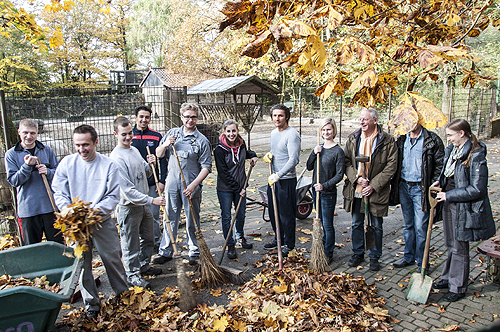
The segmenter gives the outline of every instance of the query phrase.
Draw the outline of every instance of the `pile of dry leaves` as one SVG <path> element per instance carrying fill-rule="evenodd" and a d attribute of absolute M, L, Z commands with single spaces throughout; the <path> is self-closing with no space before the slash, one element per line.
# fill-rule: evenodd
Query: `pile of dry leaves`
<path fill-rule="evenodd" d="M 0 291 L 3 290 L 19 286 L 26 286 L 35 287 L 56 293 L 60 291 L 60 284 L 54 284 L 50 285 L 49 281 L 47 281 L 46 276 L 38 277 L 32 280 L 23 278 L 14 278 L 6 274 L 0 276 Z"/>
<path fill-rule="evenodd" d="M 177 288 L 167 288 L 161 296 L 137 287 L 128 291 L 119 298 L 114 298 L 102 305 L 101 314 L 96 321 L 86 319 L 82 309 L 71 312 L 61 323 L 69 325 L 76 331 L 122 331 L 131 330 L 172 331 L 287 331 L 387 331 L 393 321 L 384 308 L 385 300 L 376 296 L 376 285 L 367 285 L 362 277 L 353 277 L 349 275 L 328 273 L 314 274 L 307 270 L 307 260 L 299 253 L 289 255 L 283 270 L 276 270 L 276 257 L 266 255 L 263 260 L 256 263 L 268 266 L 258 275 L 230 295 L 231 302 L 226 306 L 213 306 L 201 305 L 189 312 L 182 312 L 178 309 L 179 295 Z"/>
<path fill-rule="evenodd" d="M 13 236 L 8 234 L 9 235 L 5 235 L 0 238 L 0 251 L 14 248 L 19 247 L 21 246 L 19 238 L 17 236 Z"/>
<path fill-rule="evenodd" d="M 90 203 L 84 202 L 77 197 L 73 199 L 71 204 L 64 208 L 58 213 L 56 213 L 57 218 L 54 224 L 55 229 L 60 229 L 67 245 L 76 244 L 75 253 L 78 257 L 81 257 L 83 251 L 88 251 L 88 241 L 92 233 L 92 225 L 102 222 L 101 217 L 98 213 L 99 210 L 94 209 L 90 207 Z"/>

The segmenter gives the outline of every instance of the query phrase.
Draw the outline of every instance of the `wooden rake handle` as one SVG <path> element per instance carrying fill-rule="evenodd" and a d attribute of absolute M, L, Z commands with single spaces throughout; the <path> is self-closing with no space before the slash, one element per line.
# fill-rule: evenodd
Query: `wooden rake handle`
<path fill-rule="evenodd" d="M 281 240 L 279 220 L 279 216 L 276 197 L 275 188 L 274 184 L 270 186 L 271 188 L 273 203 L 273 207 L 275 218 L 276 237 L 278 253 L 279 267 L 280 271 L 283 267 L 283 260 L 281 248 Z M 269 167 L 270 175 L 272 175 L 272 163 L 269 163 Z"/>
<path fill-rule="evenodd" d="M 164 210 L 164 218 L 165 224 L 167 228 L 174 253 L 175 256 L 180 256 L 176 243 L 176 238 L 175 240 L 174 235 L 169 221 L 168 218 L 166 210 Z M 161 196 L 160 192 L 158 176 L 157 177 L 156 168 L 153 162 L 150 164 L 153 170 L 153 174 L 155 181 L 156 188 L 159 196 Z M 149 156 L 150 152 L 149 146 L 146 146 L 147 152 Z"/>
<path fill-rule="evenodd" d="M 232 231 L 234 227 L 236 218 L 240 208 L 243 198 L 241 195 L 231 222 L 229 232 L 225 240 L 225 243 L 219 261 L 219 265 L 221 265 L 225 252 L 227 246 L 230 239 L 232 235 Z M 250 165 L 245 182 L 243 188 L 247 188 L 249 180 L 252 170 L 254 166 L 251 163 Z"/>
<path fill-rule="evenodd" d="M 59 211 L 55 203 L 54 197 L 53 196 L 52 191 L 47 179 L 46 174 L 41 174 L 49 199 L 54 210 L 54 212 L 59 212 Z M 37 156 L 37 164 L 40 165 L 41 165 L 40 159 Z"/>
<path fill-rule="evenodd" d="M 316 183 L 319 184 L 320 182 L 320 155 L 318 152 L 316 156 L 317 160 L 317 166 L 316 173 L 317 179 Z M 316 191 L 316 219 L 319 219 L 319 212 L 320 196 L 320 192 L 318 191 Z M 320 141 L 320 133 L 321 129 L 318 130 L 317 140 L 317 144 L 319 147 Z"/>
<path fill-rule="evenodd" d="M 176 160 L 177 161 L 180 173 L 184 188 L 186 189 L 187 188 L 187 184 L 183 173 L 179 158 L 178 157 L 177 152 L 175 148 L 174 144 L 172 144 L 172 147 Z M 198 224 L 197 220 L 195 220 L 195 214 L 193 205 L 191 199 L 191 197 L 187 196 L 188 201 L 192 217 L 197 231 L 200 231 L 200 228 Z"/>

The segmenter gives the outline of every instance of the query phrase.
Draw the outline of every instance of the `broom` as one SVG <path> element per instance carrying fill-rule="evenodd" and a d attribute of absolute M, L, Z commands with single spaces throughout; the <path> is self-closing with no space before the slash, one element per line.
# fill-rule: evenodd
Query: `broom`
<path fill-rule="evenodd" d="M 185 267 L 182 261 L 181 255 L 178 251 L 169 220 L 168 219 L 166 211 L 164 211 L 164 223 L 167 228 L 172 245 L 175 257 L 175 261 L 177 282 L 179 290 L 180 296 L 180 302 L 179 306 L 182 312 L 187 312 L 196 307 L 197 303 L 196 297 L 193 292 L 191 285 L 191 281 L 185 272 Z M 150 164 L 151 168 L 152 168 L 158 195 L 160 195 L 160 191 L 158 178 L 154 164 Z M 147 152 L 149 156 L 150 152 L 149 146 L 146 146 Z"/>
<path fill-rule="evenodd" d="M 322 239 L 323 235 L 323 231 L 321 221 L 319 217 L 320 191 L 316 191 L 316 216 L 313 220 L 313 236 L 311 252 L 311 260 L 309 265 L 309 269 L 314 272 L 318 273 L 322 273 L 330 270 L 326 256 L 324 252 L 324 247 Z M 320 182 L 320 172 L 319 174 L 320 166 L 320 155 L 318 152 L 317 157 L 317 165 L 316 170 L 317 184 L 321 183 Z M 319 146 L 320 142 L 320 129 L 318 132 L 318 136 L 317 140 Z"/>
<path fill-rule="evenodd" d="M 234 215 L 231 222 L 229 232 L 227 237 L 225 241 L 224 247 L 223 247 L 221 256 L 219 260 L 219 265 L 221 265 L 225 252 L 227 246 L 230 239 L 232 235 L 232 231 L 234 227 L 235 221 L 240 208 L 243 197 L 240 196 Z M 249 179 L 253 168 L 253 164 L 250 164 L 250 167 L 243 188 L 247 189 Z"/>
<path fill-rule="evenodd" d="M 203 237 L 202 233 L 195 216 L 193 205 L 190 196 L 187 197 L 191 213 L 196 229 L 195 233 L 200 253 L 200 265 L 201 285 L 206 286 L 210 285 L 215 286 L 228 282 L 236 284 L 240 284 L 244 282 L 243 278 L 232 273 L 228 270 L 222 268 L 217 265 Z M 174 145 L 172 145 L 173 150 L 179 169 L 184 188 L 188 188 L 177 153 Z"/>

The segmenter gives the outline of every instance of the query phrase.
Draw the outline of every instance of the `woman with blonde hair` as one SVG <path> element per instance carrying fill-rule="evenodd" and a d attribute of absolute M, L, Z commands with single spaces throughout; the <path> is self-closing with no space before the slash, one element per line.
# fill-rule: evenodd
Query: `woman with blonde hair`
<path fill-rule="evenodd" d="M 476 136 L 471 131 L 469 123 L 462 119 L 455 119 L 446 126 L 446 134 L 449 145 L 445 151 L 444 166 L 439 179 L 432 185 L 441 187 L 442 191 L 437 194 L 438 200 L 444 202 L 443 209 L 443 226 L 445 246 L 448 252 L 448 256 L 442 270 L 441 280 L 433 283 L 433 289 L 449 289 L 448 293 L 443 297 L 444 301 L 453 302 L 465 297 L 469 279 L 469 242 L 486 240 L 495 234 L 495 224 L 493 218 L 487 189 L 488 183 L 488 170 L 486 157 L 487 151 L 486 146 L 477 140 Z"/>
<path fill-rule="evenodd" d="M 319 130 L 324 140 L 324 143 L 315 147 L 311 153 L 307 161 L 307 170 L 314 170 L 313 181 L 313 196 L 320 195 L 319 206 L 315 207 L 317 208 L 322 221 L 323 229 L 323 242 L 325 254 L 330 265 L 333 260 L 333 253 L 335 245 L 335 233 L 333 221 L 337 195 L 336 185 L 342 180 L 345 166 L 345 155 L 343 149 L 335 143 L 334 139 L 337 133 L 337 128 L 335 122 L 332 118 L 325 118 L 320 122 Z M 317 169 L 317 163 L 316 159 L 319 154 L 320 159 L 319 184 L 316 179 Z"/>

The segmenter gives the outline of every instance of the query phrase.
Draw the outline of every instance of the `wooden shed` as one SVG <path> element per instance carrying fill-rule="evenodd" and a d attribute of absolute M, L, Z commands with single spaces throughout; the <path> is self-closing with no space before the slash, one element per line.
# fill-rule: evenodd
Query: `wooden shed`
<path fill-rule="evenodd" d="M 262 113 L 268 96 L 273 101 L 280 90 L 254 75 L 206 80 L 188 89 L 187 94 L 188 101 L 197 103 L 200 107 L 203 116 L 206 121 L 215 122 L 223 122 L 230 118 L 236 119 L 242 126 L 248 134 L 248 144 L 250 141 L 250 133 L 256 120 Z"/>
<path fill-rule="evenodd" d="M 165 68 L 151 68 L 146 75 L 138 87 L 141 87 L 145 98 L 145 103 L 151 107 L 154 116 L 158 116 L 162 118 L 169 119 L 169 123 L 165 123 L 167 127 L 179 126 L 181 122 L 178 116 L 179 108 L 185 97 L 186 89 L 185 87 L 188 79 L 182 76 L 170 73 Z"/>

